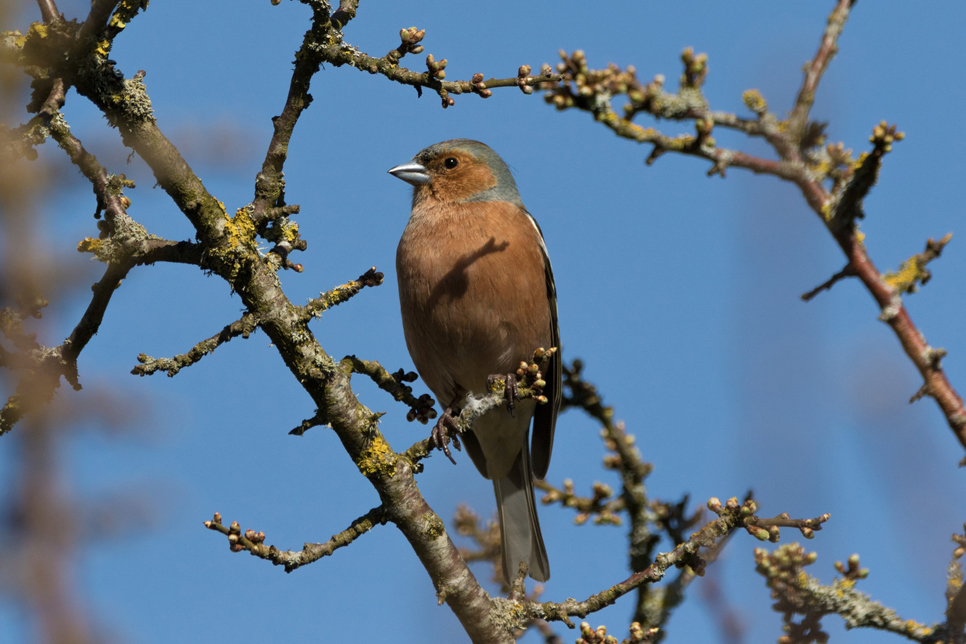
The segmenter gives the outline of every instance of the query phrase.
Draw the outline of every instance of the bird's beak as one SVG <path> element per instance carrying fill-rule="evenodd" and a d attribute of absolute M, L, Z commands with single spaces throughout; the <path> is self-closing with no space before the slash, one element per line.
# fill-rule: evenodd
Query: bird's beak
<path fill-rule="evenodd" d="M 424 185 L 430 183 L 430 178 L 427 170 L 422 164 L 411 161 L 391 168 L 388 172 L 394 176 L 414 186 Z"/>

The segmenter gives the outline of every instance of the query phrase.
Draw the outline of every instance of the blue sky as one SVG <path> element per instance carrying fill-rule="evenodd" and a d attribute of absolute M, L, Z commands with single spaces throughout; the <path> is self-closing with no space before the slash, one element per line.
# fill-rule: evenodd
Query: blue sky
<path fill-rule="evenodd" d="M 846 281 L 806 305 L 798 297 L 843 267 L 844 257 L 793 186 L 732 168 L 725 179 L 706 177 L 707 163 L 670 154 L 645 167 L 649 147 L 624 141 L 579 112 L 557 113 L 540 97 L 505 88 L 487 100 L 463 95 L 445 112 L 435 96 L 348 68 L 325 67 L 312 82 L 313 103 L 297 125 L 286 168 L 287 202 L 300 204 L 305 272 L 281 274 L 289 298 L 300 303 L 377 265 L 387 280 L 312 324 L 327 352 L 378 360 L 389 369 L 413 368 L 403 341 L 395 287 L 394 252 L 409 211 L 409 187 L 385 173 L 431 143 L 460 136 L 485 141 L 512 166 L 525 204 L 541 224 L 555 268 L 565 360 L 582 357 L 586 372 L 655 466 L 649 493 L 672 502 L 689 493 L 694 505 L 755 490 L 761 515 L 833 516 L 809 547 L 820 554 L 812 573 L 829 582 L 833 563 L 857 551 L 872 574 L 859 588 L 913 620 L 941 621 L 951 534 L 966 521 L 961 449 L 932 400 L 906 404 L 921 382 L 861 284 Z M 67 402 L 108 391 L 129 414 L 120 435 L 81 421 L 62 455 L 72 493 L 85 500 L 134 494 L 148 517 L 134 531 L 86 547 L 78 567 L 78 581 L 98 623 L 124 640 L 152 643 L 220 638 L 259 641 L 330 640 L 337 631 L 368 639 L 390 632 L 397 641 L 465 640 L 450 610 L 436 605 L 431 583 L 401 535 L 390 526 L 378 528 L 335 556 L 289 575 L 245 554 L 229 554 L 225 540 L 200 526 L 216 510 L 285 549 L 327 539 L 379 502 L 330 432 L 318 427 L 300 438 L 286 434 L 314 409 L 263 334 L 231 342 L 174 378 L 128 376 L 139 353 L 170 358 L 239 317 L 242 305 L 222 282 L 190 267 L 161 265 L 132 271 L 79 364 L 84 393 L 59 392 Z M 896 122 L 907 136 L 886 160 L 862 224 L 872 258 L 883 272 L 923 249 L 926 238 L 956 233 L 924 290 L 905 300 L 928 342 L 950 351 L 943 364 L 953 385 L 966 390 L 966 260 L 961 195 L 966 135 L 956 119 L 964 101 L 966 4 L 857 3 L 814 105 L 813 118 L 829 122 L 829 138 L 861 153 L 878 121 Z M 557 63 L 557 50 L 584 49 L 592 67 L 635 64 L 642 79 L 662 72 L 674 89 L 686 45 L 710 56 L 705 93 L 714 109 L 745 113 L 740 93 L 757 87 L 779 115 L 792 106 L 804 62 L 814 54 L 832 2 L 547 3 L 489 2 L 363 3 L 345 39 L 369 54 L 381 55 L 397 45 L 400 27 L 425 28 L 425 53 L 449 60 L 447 79 L 513 76 L 520 64 Z M 230 212 L 251 201 L 255 176 L 286 94 L 294 54 L 309 23 L 309 10 L 296 2 L 156 1 L 117 38 L 112 57 L 128 78 L 141 69 L 161 127 Z M 569 511 L 544 506 L 540 515 L 553 573 L 543 598 L 585 597 L 627 577 L 626 528 L 575 526 Z M 136 179 L 130 214 L 158 236 L 188 240 L 194 233 L 137 158 L 128 165 L 118 136 L 92 107 L 72 92 L 63 111 L 74 132 L 110 170 Z M 72 249 L 94 230 L 92 193 L 52 144 L 40 154 L 58 166 L 63 185 L 43 203 L 44 238 L 75 272 L 95 281 L 101 269 Z M 753 641 L 772 641 L 782 633 L 762 579 L 753 572 L 754 539 L 737 533 L 709 574 L 724 591 Z M 594 481 L 618 482 L 602 469 L 598 427 L 575 411 L 561 417 L 549 481 L 571 478 L 586 493 Z M 440 516 L 448 519 L 462 500 L 487 517 L 494 510 L 491 487 L 460 454 L 457 467 L 434 455 L 419 478 L 420 489 Z M 429 430 L 405 421 L 405 409 L 358 377 L 353 383 L 368 407 L 388 411 L 382 429 L 395 449 L 405 449 Z M 719 631 L 701 598 L 699 579 L 668 625 L 670 642 L 715 639 Z M 61 342 L 87 304 L 80 299 L 54 300 L 39 331 L 48 344 Z M 629 598 L 588 619 L 622 637 L 633 606 Z M 0 603 L 0 631 L 29 642 L 27 626 L 15 603 Z M 10 488 L 16 437 L 0 439 L 0 488 Z M 880 641 L 877 632 L 843 632 L 839 619 L 827 617 L 824 626 L 841 642 Z M 718 145 L 766 155 L 763 143 L 716 130 Z M 87 2 L 60 2 L 68 18 L 86 16 Z M 32 4 L 10 28 L 25 30 L 38 12 Z M 659 122 L 667 135 L 693 131 L 689 123 Z M 423 55 L 403 60 L 420 71 Z"/>

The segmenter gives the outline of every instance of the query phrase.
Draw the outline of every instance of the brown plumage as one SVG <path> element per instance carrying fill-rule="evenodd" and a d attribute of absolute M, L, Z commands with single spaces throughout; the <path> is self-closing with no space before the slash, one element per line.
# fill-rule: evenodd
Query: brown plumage
<path fill-rule="evenodd" d="M 419 373 L 440 403 L 453 413 L 485 394 L 490 375 L 511 373 L 538 348 L 559 347 L 555 287 L 541 232 L 523 205 L 508 167 L 489 147 L 474 141 L 452 140 L 423 149 L 410 163 L 395 167 L 389 172 L 415 186 L 411 215 L 397 250 L 397 271 L 402 318 L 407 345 Z M 541 582 L 549 578 L 549 565 L 538 522 L 531 475 L 545 476 L 551 455 L 555 422 L 560 400 L 560 354 L 558 350 L 545 373 L 547 404 L 538 405 L 531 399 L 519 402 L 512 413 L 503 407 L 486 412 L 462 438 L 478 471 L 493 481 L 501 527 L 504 575 L 507 581 L 514 577 L 520 562 L 528 562 L 530 576 Z M 535 416 L 532 449 L 528 442 L 530 420 Z M 443 417 L 438 428 L 446 429 Z"/>

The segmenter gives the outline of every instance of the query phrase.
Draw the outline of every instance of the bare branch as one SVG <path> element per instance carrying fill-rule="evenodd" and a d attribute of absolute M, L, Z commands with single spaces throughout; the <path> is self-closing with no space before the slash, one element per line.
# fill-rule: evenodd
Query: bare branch
<path fill-rule="evenodd" d="M 948 233 L 938 241 L 928 238 L 924 252 L 915 255 L 902 263 L 896 272 L 887 272 L 883 279 L 898 292 L 911 294 L 917 292 L 920 285 L 925 285 L 931 278 L 931 273 L 926 267 L 928 263 L 940 257 L 943 249 L 952 238 L 952 233 Z"/>
<path fill-rule="evenodd" d="M 337 28 L 341 30 L 347 23 L 355 17 L 359 2 L 359 0 L 340 0 L 339 7 L 332 15 L 332 21 L 338 25 Z"/>
<path fill-rule="evenodd" d="M 408 421 L 417 420 L 424 424 L 438 415 L 433 407 L 435 403 L 433 398 L 427 394 L 422 394 L 418 398 L 412 395 L 412 388 L 404 383 L 413 382 L 417 379 L 417 374 L 413 372 L 406 373 L 402 368 L 391 374 L 377 362 L 362 360 L 354 356 L 348 356 L 342 360 L 342 364 L 353 372 L 368 376 L 379 388 L 393 396 L 395 400 L 402 402 L 411 408 L 407 416 Z M 302 434 L 304 430 L 295 433 Z"/>
<path fill-rule="evenodd" d="M 347 546 L 377 525 L 384 525 L 389 521 L 388 514 L 382 505 L 371 510 L 357 519 L 345 530 L 335 535 L 325 543 L 306 543 L 301 551 L 280 551 L 273 545 L 265 546 L 265 533 L 248 529 L 242 534 L 239 524 L 234 521 L 228 528 L 223 525 L 220 513 L 215 513 L 212 520 L 204 522 L 205 527 L 227 536 L 231 550 L 235 552 L 248 551 L 251 555 L 270 561 L 275 565 L 282 565 L 287 573 L 331 555 L 338 549 Z"/>
<path fill-rule="evenodd" d="M 966 585 L 961 585 L 949 603 L 945 614 L 947 619 L 946 630 L 950 638 L 950 642 L 962 642 L 964 639 L 964 628 L 966 628 Z"/>
<path fill-rule="evenodd" d="M 376 267 L 372 267 L 365 273 L 358 278 L 322 294 L 317 298 L 310 300 L 301 310 L 299 319 L 305 322 L 313 318 L 320 318 L 323 312 L 335 306 L 342 304 L 357 294 L 365 287 L 373 287 L 381 285 L 384 277 L 383 273 L 376 271 Z"/>
<path fill-rule="evenodd" d="M 792 543 L 781 547 L 771 554 L 760 548 L 755 550 L 756 570 L 765 578 L 774 598 L 778 600 L 773 609 L 783 615 L 786 642 L 816 641 L 823 637 L 820 620 L 823 615 L 838 614 L 845 622 L 846 628 L 872 628 L 901 635 L 914 641 L 925 642 L 943 641 L 942 628 L 938 625 L 931 626 L 902 618 L 894 611 L 871 599 L 863 593 L 855 590 L 855 582 L 867 576 L 868 570 L 859 568 L 859 555 L 852 555 L 846 564 L 837 561 L 835 568 L 843 575 L 825 587 L 816 579 L 803 571 L 805 567 L 814 563 L 818 556 L 814 553 L 806 553 L 799 544 Z M 794 622 L 794 615 L 803 615 L 800 622 Z"/>
<path fill-rule="evenodd" d="M 169 377 L 173 377 L 183 368 L 193 365 L 212 352 L 219 346 L 239 336 L 247 339 L 258 327 L 257 319 L 251 313 L 247 313 L 241 318 L 224 327 L 221 332 L 197 344 L 187 354 L 180 354 L 170 359 L 165 358 L 157 359 L 145 354 L 140 354 L 137 359 L 141 364 L 132 369 L 131 374 L 141 376 L 152 375 L 158 371 L 166 372 Z"/>
<path fill-rule="evenodd" d="M 803 301 L 809 301 L 825 290 L 830 290 L 835 283 L 848 277 L 854 277 L 855 274 L 850 265 L 846 265 L 842 270 L 834 274 L 827 280 L 813 289 L 801 295 Z"/>
<path fill-rule="evenodd" d="M 282 171 L 287 155 L 290 139 L 301 113 L 308 107 L 312 99 L 309 93 L 310 80 L 319 69 L 323 58 L 318 51 L 331 35 L 341 41 L 341 24 L 333 25 L 330 19 L 327 3 L 310 3 L 313 13 L 312 26 L 304 35 L 302 44 L 295 57 L 295 65 L 290 82 L 288 94 L 281 114 L 273 119 L 274 131 L 261 170 L 256 177 L 252 216 L 256 220 L 261 219 L 270 208 L 284 206 Z M 350 7 L 353 14 L 356 8 Z"/>
<path fill-rule="evenodd" d="M 58 10 L 54 1 L 55 0 L 37 0 L 38 5 L 44 22 L 50 24 L 62 21 L 62 16 Z"/>
<path fill-rule="evenodd" d="M 814 103 L 816 90 L 832 58 L 838 51 L 837 41 L 843 30 L 853 4 L 855 0 L 838 0 L 836 7 L 829 18 L 818 50 L 815 56 L 806 67 L 805 77 L 790 118 L 791 131 L 796 133 L 799 139 L 805 128 L 811 108 Z"/>
<path fill-rule="evenodd" d="M 669 553 L 659 555 L 648 568 L 615 585 L 580 602 L 570 599 L 561 603 L 546 602 L 524 604 L 523 609 L 530 618 L 539 618 L 549 621 L 562 621 L 573 629 L 572 617 L 583 617 L 612 604 L 622 596 L 642 585 L 660 581 L 671 566 L 689 566 L 698 576 L 703 574 L 705 562 L 699 555 L 700 548 L 710 548 L 732 532 L 745 524 L 745 519 L 754 512 L 754 502 L 748 501 L 740 507 L 734 498 L 726 506 L 719 508 L 720 513 L 717 519 L 708 523 Z"/>
<path fill-rule="evenodd" d="M 758 128 L 729 119 L 729 126 L 766 138 L 779 155 L 779 160 L 771 160 L 717 147 L 711 135 L 718 113 L 710 111 L 699 89 L 707 73 L 706 60 L 689 49 L 681 56 L 686 68 L 681 88 L 675 97 L 663 91 L 663 75 L 644 86 L 637 81 L 632 67 L 622 70 L 614 64 L 604 70 L 589 69 L 583 52 L 561 53 L 565 83 L 548 93 L 547 100 L 559 109 L 575 108 L 587 111 L 622 138 L 655 145 L 647 160 L 648 165 L 668 151 L 704 158 L 714 164 L 707 174 L 724 174 L 729 165 L 781 178 L 797 185 L 810 208 L 817 214 L 845 254 L 850 272 L 860 279 L 880 307 L 880 319 L 888 323 L 926 382 L 919 393 L 935 398 L 958 441 L 966 449 L 966 407 L 939 365 L 940 350 L 933 349 L 913 322 L 900 297 L 905 282 L 897 276 L 888 280 L 875 268 L 855 222 L 864 216 L 861 202 L 876 181 L 882 158 L 903 135 L 883 121 L 872 132 L 873 150 L 853 163 L 841 144 L 829 146 L 826 152 L 818 151 L 824 136 L 822 127 L 806 123 L 814 97 L 814 91 L 837 46 L 837 40 L 853 3 L 849 0 L 838 0 L 818 51 L 808 71 L 794 111 L 799 124 L 782 130 L 757 90 L 748 90 L 743 96 L 746 106 L 758 116 Z M 696 118 L 696 136 L 669 137 L 630 121 L 640 110 L 665 118 Z M 629 101 L 623 118 L 612 109 L 611 97 L 626 92 Z M 841 277 L 837 277 L 806 295 L 811 296 Z M 835 182 L 831 193 L 824 185 L 828 178 Z M 909 273 L 919 273 L 914 262 Z M 811 149 L 804 155 L 802 147 Z"/>

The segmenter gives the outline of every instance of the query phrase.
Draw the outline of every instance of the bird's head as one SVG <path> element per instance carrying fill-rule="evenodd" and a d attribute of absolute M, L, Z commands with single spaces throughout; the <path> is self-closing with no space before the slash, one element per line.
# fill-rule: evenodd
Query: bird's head
<path fill-rule="evenodd" d="M 410 162 L 399 165 L 389 170 L 390 174 L 414 186 L 414 205 L 426 199 L 434 200 L 442 203 L 467 202 L 505 201 L 523 207 L 516 184 L 506 163 L 490 148 L 482 143 L 467 139 L 454 139 L 430 146 L 419 152 Z"/>

